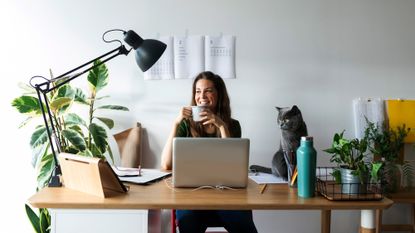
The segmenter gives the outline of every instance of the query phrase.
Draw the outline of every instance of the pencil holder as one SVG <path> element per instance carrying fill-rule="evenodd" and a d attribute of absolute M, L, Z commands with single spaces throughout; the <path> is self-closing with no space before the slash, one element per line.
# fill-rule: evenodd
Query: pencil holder
<path fill-rule="evenodd" d="M 291 188 L 296 188 L 297 186 L 297 178 L 296 159 L 296 155 L 294 151 L 284 151 L 284 158 L 287 166 L 288 182 L 288 186 Z"/>

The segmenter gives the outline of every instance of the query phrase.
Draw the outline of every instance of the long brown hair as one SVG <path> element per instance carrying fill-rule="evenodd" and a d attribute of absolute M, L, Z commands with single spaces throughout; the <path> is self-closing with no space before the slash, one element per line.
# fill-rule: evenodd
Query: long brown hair
<path fill-rule="evenodd" d="M 220 76 L 209 71 L 205 71 L 197 75 L 193 82 L 192 91 L 192 96 L 190 105 L 193 106 L 197 105 L 195 101 L 196 88 L 196 84 L 199 80 L 204 79 L 208 80 L 212 82 L 217 93 L 217 102 L 215 112 L 216 115 L 221 118 L 228 127 L 230 127 L 231 121 L 231 113 L 230 102 L 226 87 L 226 86 L 223 80 Z M 192 130 L 192 136 L 195 137 L 202 136 L 206 136 L 206 134 L 201 123 L 196 123 L 192 121 L 191 126 Z M 220 137 L 220 131 L 217 130 L 216 135 L 218 137 Z"/>

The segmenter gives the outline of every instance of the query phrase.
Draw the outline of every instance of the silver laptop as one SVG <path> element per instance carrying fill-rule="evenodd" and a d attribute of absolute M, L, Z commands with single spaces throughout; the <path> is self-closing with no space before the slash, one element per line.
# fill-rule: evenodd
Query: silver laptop
<path fill-rule="evenodd" d="M 213 186 L 223 186 L 235 188 L 243 188 L 247 186 L 248 176 L 249 152 L 249 139 L 243 138 L 180 138 L 178 137 L 173 139 L 173 187 L 190 187 Z"/>

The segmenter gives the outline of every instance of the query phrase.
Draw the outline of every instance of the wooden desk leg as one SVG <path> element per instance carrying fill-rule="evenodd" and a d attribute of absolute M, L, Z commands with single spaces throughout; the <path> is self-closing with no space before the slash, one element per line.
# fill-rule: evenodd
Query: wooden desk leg
<path fill-rule="evenodd" d="M 360 233 L 375 233 L 375 210 L 361 210 L 361 220 Z"/>
<path fill-rule="evenodd" d="M 321 210 L 321 233 L 330 233 L 331 221 L 331 210 Z"/>
<path fill-rule="evenodd" d="M 376 212 L 376 233 L 381 233 L 382 229 L 382 215 L 383 211 L 381 209 L 377 209 Z"/>

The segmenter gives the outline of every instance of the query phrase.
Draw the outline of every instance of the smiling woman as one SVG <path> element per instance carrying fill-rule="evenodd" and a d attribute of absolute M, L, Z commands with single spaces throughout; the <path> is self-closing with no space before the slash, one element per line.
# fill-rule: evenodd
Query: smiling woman
<path fill-rule="evenodd" d="M 220 76 L 208 71 L 198 74 L 193 82 L 192 93 L 191 106 L 182 107 L 173 125 L 173 128 L 165 145 L 162 155 L 162 168 L 167 169 L 172 169 L 172 142 L 174 137 L 215 137 L 220 138 L 237 137 L 241 137 L 241 128 L 239 122 L 231 117 L 231 112 L 229 96 L 224 81 Z M 176 210 L 177 220 L 180 232 L 185 233 L 200 233 L 205 232 L 206 228 L 210 226 L 223 226 L 230 233 L 256 233 L 257 229 L 254 223 L 251 210 Z M 196 122 L 192 119 L 192 106 L 204 106 L 203 110 L 199 113 L 201 120 Z"/>

